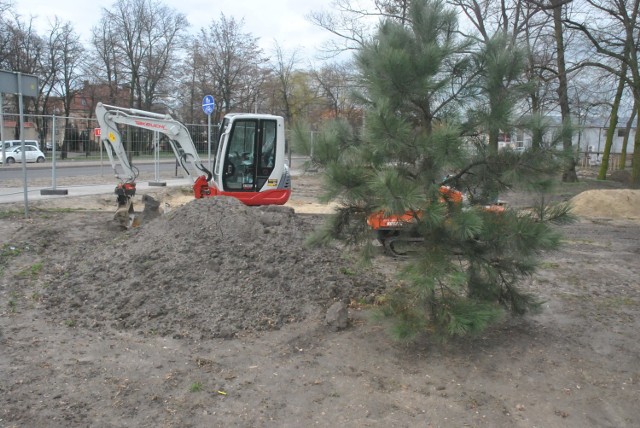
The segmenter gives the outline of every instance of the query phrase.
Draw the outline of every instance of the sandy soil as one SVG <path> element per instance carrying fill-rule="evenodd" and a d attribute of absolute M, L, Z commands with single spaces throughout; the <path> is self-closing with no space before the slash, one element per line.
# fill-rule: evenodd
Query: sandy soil
<path fill-rule="evenodd" d="M 321 185 L 315 175 L 294 178 L 295 195 L 289 207 L 249 209 L 231 201 L 192 201 L 186 189 L 159 189 L 154 196 L 161 200 L 168 214 L 125 234 L 112 225 L 113 197 L 109 195 L 33 203 L 31 219 L 23 220 L 19 206 L 0 206 L 0 427 L 123 427 L 227 427 L 378 426 L 419 427 L 479 426 L 530 427 L 632 427 L 640 425 L 640 268 L 640 213 L 628 207 L 640 200 L 639 191 L 616 188 L 585 193 L 590 184 L 564 188 L 558 197 L 574 200 L 580 221 L 565 228 L 565 245 L 559 252 L 544 255 L 544 268 L 524 285 L 547 300 L 542 314 L 507 320 L 479 337 L 440 345 L 426 337 L 412 345 L 393 342 L 382 324 L 371 321 L 371 301 L 388 286 L 393 286 L 393 273 L 400 261 L 380 255 L 371 269 L 354 268 L 348 252 L 341 248 L 309 249 L 303 239 L 331 208 L 316 202 Z M 325 325 L 325 310 L 336 301 L 349 301 L 349 328 L 335 332 Z M 513 194 L 506 199 L 515 206 L 527 206 L 529 195 Z M 607 205 L 606 213 L 589 207 Z"/>

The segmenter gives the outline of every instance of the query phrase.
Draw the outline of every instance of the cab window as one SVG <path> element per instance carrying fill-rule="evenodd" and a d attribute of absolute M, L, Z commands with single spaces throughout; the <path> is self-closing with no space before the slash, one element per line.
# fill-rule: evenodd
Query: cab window
<path fill-rule="evenodd" d="M 243 119 L 234 122 L 229 135 L 229 142 L 225 162 L 223 178 L 224 189 L 231 191 L 259 191 L 265 184 L 274 168 L 276 159 L 277 127 L 277 121 L 273 120 Z"/>

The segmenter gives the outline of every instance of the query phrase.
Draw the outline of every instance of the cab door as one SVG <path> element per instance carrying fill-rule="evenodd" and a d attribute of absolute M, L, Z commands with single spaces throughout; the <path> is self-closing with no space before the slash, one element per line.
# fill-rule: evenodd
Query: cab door
<path fill-rule="evenodd" d="M 275 165 L 277 138 L 277 121 L 270 119 L 248 118 L 237 118 L 231 122 L 231 128 L 228 132 L 227 147 L 223 154 L 224 158 L 222 177 L 222 186 L 224 191 L 231 192 L 259 192 L 266 184 Z"/>

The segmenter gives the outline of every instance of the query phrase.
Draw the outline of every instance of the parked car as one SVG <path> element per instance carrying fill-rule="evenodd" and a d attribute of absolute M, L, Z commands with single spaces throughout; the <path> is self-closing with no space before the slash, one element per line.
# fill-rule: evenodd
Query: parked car
<path fill-rule="evenodd" d="M 52 150 L 53 148 L 53 143 L 51 141 L 47 141 L 45 144 L 46 150 Z M 56 150 L 60 150 L 61 149 L 61 145 L 60 144 L 56 144 Z"/>
<path fill-rule="evenodd" d="M 21 146 L 23 141 L 19 140 L 6 140 L 2 143 L 4 143 L 5 150 L 6 149 L 17 146 Z M 40 148 L 39 143 L 37 140 L 25 140 L 25 145 L 34 146 L 39 149 Z"/>
<path fill-rule="evenodd" d="M 36 146 L 25 146 L 25 154 L 26 162 L 34 162 L 41 163 L 45 162 L 45 156 L 43 152 L 39 150 Z M 5 156 L 7 164 L 12 164 L 16 162 L 22 162 L 22 148 L 19 146 L 15 146 L 5 150 Z M 0 164 L 3 161 L 1 151 L 0 153 Z"/>

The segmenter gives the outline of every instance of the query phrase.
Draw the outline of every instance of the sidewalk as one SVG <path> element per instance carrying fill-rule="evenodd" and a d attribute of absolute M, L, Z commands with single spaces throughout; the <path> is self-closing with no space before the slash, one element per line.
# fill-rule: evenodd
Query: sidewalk
<path fill-rule="evenodd" d="M 115 180 L 112 184 L 74 186 L 60 185 L 56 186 L 57 191 L 63 189 L 67 191 L 67 195 L 42 195 L 40 190 L 51 190 L 51 186 L 33 186 L 27 188 L 27 195 L 29 201 L 64 198 L 78 196 L 82 196 L 104 194 L 113 194 L 117 183 Z M 24 188 L 10 187 L 12 188 L 0 188 L 0 204 L 24 202 Z M 189 186 L 193 182 L 188 178 L 180 178 L 178 179 L 161 179 L 167 185 L 161 187 Z M 146 181 L 140 181 L 135 184 L 138 191 L 142 191 L 162 188 L 157 186 L 152 186 Z"/>

